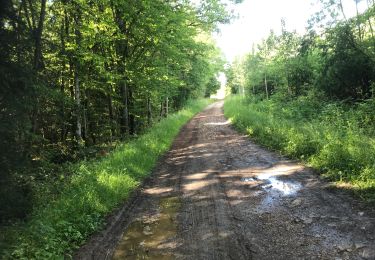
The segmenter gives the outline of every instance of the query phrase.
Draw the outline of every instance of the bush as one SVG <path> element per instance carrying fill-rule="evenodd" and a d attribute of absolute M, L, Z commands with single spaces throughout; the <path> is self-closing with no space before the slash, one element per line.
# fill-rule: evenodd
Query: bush
<path fill-rule="evenodd" d="M 104 216 L 125 201 L 131 192 L 137 188 L 145 177 L 149 175 L 159 157 L 168 150 L 174 138 L 178 133 L 180 128 L 196 113 L 209 103 L 208 99 L 190 102 L 186 108 L 177 113 L 172 115 L 153 126 L 151 130 L 138 138 L 120 146 L 116 150 L 100 160 L 82 162 L 71 167 L 74 173 L 69 181 L 61 188 L 62 192 L 46 205 L 35 208 L 30 218 L 22 225 L 18 225 L 6 229 L 7 236 L 17 239 L 4 242 L 7 238 L 2 238 L 3 255 L 7 258 L 28 259 L 40 259 L 47 258 L 51 259 L 71 257 L 70 252 L 82 244 L 86 238 L 101 227 Z"/>
<path fill-rule="evenodd" d="M 373 100 L 354 106 L 350 106 L 343 103 L 322 101 L 318 103 L 319 97 L 313 94 L 308 97 L 299 97 L 294 100 L 275 98 L 265 101 L 261 101 L 251 98 L 244 99 L 236 96 L 227 98 L 224 107 L 224 113 L 233 122 L 236 127 L 267 147 L 278 150 L 291 157 L 302 159 L 310 165 L 321 171 L 332 180 L 351 183 L 353 189 L 362 197 L 370 201 L 375 201 L 375 140 L 374 136 L 375 128 L 368 120 L 373 117 L 373 111 L 367 108 L 374 106 Z"/>

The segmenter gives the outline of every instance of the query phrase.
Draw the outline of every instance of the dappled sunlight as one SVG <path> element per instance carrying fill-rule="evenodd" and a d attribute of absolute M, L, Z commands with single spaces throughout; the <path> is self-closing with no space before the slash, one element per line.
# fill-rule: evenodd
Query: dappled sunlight
<path fill-rule="evenodd" d="M 182 148 L 180 147 L 176 149 L 170 150 L 173 152 L 180 153 L 184 155 L 187 153 L 185 152 L 192 151 L 197 152 L 193 149 L 208 147 L 213 144 L 211 143 L 199 143 L 197 144 L 196 144 L 188 146 Z M 183 142 L 185 141 L 180 141 Z"/>
<path fill-rule="evenodd" d="M 228 120 L 224 122 L 212 122 L 206 123 L 203 125 L 214 126 L 219 126 L 228 125 L 230 124 L 230 120 Z"/>
<path fill-rule="evenodd" d="M 188 183 L 183 185 L 183 189 L 186 191 L 194 191 L 203 189 L 203 188 L 213 184 L 217 184 L 218 182 L 218 180 L 214 179 L 208 179 L 206 180 L 194 180 L 194 182 Z"/>
<path fill-rule="evenodd" d="M 208 175 L 212 173 L 208 172 L 202 172 L 200 173 L 194 173 L 186 176 L 185 179 L 192 180 L 198 180 L 202 179 L 207 178 Z"/>
<path fill-rule="evenodd" d="M 263 171 L 259 172 L 257 175 L 259 179 L 267 179 L 273 176 L 287 175 L 295 173 L 295 172 L 303 169 L 303 167 L 302 165 L 292 164 L 277 164 L 272 167 Z"/>
<path fill-rule="evenodd" d="M 173 189 L 170 187 L 153 187 L 155 188 L 151 188 L 145 189 L 144 193 L 151 195 L 160 195 L 164 193 L 170 193 Z"/>

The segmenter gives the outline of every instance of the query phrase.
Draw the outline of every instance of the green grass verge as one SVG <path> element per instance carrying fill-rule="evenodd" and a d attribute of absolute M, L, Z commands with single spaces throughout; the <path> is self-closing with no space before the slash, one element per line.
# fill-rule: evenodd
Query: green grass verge
<path fill-rule="evenodd" d="M 159 157 L 167 151 L 182 126 L 195 114 L 209 104 L 210 100 L 205 99 L 191 102 L 182 110 L 174 114 L 154 125 L 151 130 L 138 138 L 122 145 L 109 155 L 98 161 L 83 162 L 75 166 L 73 176 L 69 182 L 65 184 L 60 195 L 44 207 L 35 209 L 26 223 L 9 228 L 3 235 L 8 237 L 12 244 L 0 254 L 5 258 L 28 259 L 59 259 L 70 257 L 71 252 L 84 242 L 87 237 L 102 226 L 104 217 L 128 198 L 129 194 L 139 186 L 144 178 L 150 174 Z"/>
<path fill-rule="evenodd" d="M 367 108 L 375 104 L 366 104 L 366 110 L 360 107 L 345 110 L 341 104 L 325 103 L 313 97 L 301 97 L 292 101 L 281 101 L 276 98 L 266 101 L 252 99 L 233 96 L 225 99 L 224 112 L 226 117 L 230 119 L 239 130 L 247 134 L 260 143 L 270 148 L 277 150 L 290 157 L 304 160 L 309 165 L 317 169 L 330 179 L 353 191 L 368 202 L 375 202 L 375 139 L 372 134 L 374 129 L 373 123 L 366 125 L 368 118 Z"/>

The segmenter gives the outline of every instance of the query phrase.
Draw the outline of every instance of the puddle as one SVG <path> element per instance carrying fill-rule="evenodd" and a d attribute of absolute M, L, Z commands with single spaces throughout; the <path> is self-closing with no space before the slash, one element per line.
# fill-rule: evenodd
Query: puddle
<path fill-rule="evenodd" d="M 295 183 L 284 181 L 279 180 L 274 177 L 271 177 L 266 180 L 268 183 L 268 188 L 272 188 L 275 189 L 280 192 L 284 195 L 286 196 L 293 195 L 299 191 L 302 187 L 303 186 L 299 183 Z"/>
<path fill-rule="evenodd" d="M 113 256 L 113 259 L 166 259 L 174 259 L 174 256 L 167 250 L 173 247 L 173 241 L 168 241 L 176 235 L 177 231 L 177 225 L 175 221 L 176 215 L 180 207 L 181 203 L 178 197 L 170 197 L 161 200 L 159 204 L 161 211 L 155 218 L 150 218 L 134 221 L 128 228 L 121 241 L 117 247 Z"/>
<path fill-rule="evenodd" d="M 298 182 L 293 182 L 285 180 L 281 180 L 270 174 L 263 174 L 253 178 L 243 178 L 240 180 L 247 181 L 253 181 L 251 180 L 259 181 L 263 182 L 260 185 L 261 189 L 254 193 L 255 196 L 261 196 L 262 198 L 259 205 L 259 210 L 262 211 L 267 210 L 272 207 L 278 204 L 282 201 L 282 197 L 295 195 L 298 191 L 302 189 L 302 184 Z"/>
<path fill-rule="evenodd" d="M 246 178 L 242 178 L 241 181 L 246 182 L 255 182 L 256 180 L 256 179 L 249 177 L 244 177 Z"/>
<path fill-rule="evenodd" d="M 262 180 L 266 183 L 262 187 L 262 188 L 267 189 L 274 189 L 282 193 L 282 195 L 287 196 L 296 194 L 302 187 L 301 183 L 295 182 L 285 181 L 278 179 L 275 177 L 269 174 L 263 174 L 256 177 L 260 180 Z"/>
<path fill-rule="evenodd" d="M 256 177 L 247 177 L 241 178 L 242 183 L 243 182 L 253 182 L 262 181 L 263 183 L 261 187 L 265 190 L 270 190 L 272 189 L 277 191 L 281 193 L 285 196 L 293 195 L 299 191 L 302 187 L 301 183 L 286 181 L 280 180 L 268 174 L 263 174 L 265 175 L 260 175 Z"/>

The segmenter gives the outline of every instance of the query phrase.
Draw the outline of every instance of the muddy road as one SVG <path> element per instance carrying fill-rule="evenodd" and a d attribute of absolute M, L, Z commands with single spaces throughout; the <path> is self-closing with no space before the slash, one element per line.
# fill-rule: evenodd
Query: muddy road
<path fill-rule="evenodd" d="M 109 218 L 109 224 L 105 230 L 95 235 L 75 255 L 75 259 L 375 259 L 375 215 L 373 210 L 363 207 L 360 202 L 341 191 L 334 190 L 311 170 L 297 163 L 282 157 L 255 144 L 245 136 L 237 133 L 223 116 L 222 101 L 213 104 L 197 115 L 182 129 L 171 149 L 160 161 L 152 175 L 124 206 Z"/>

